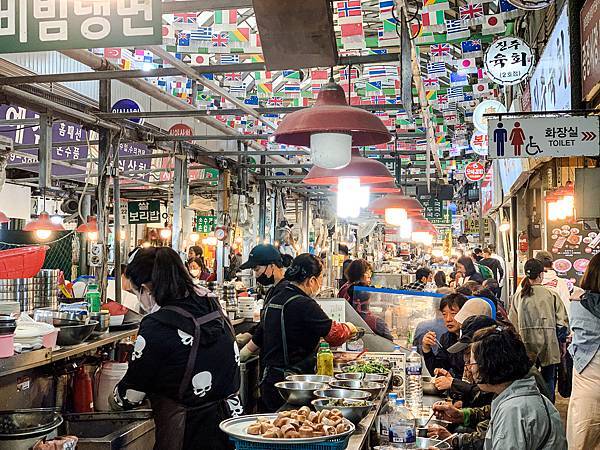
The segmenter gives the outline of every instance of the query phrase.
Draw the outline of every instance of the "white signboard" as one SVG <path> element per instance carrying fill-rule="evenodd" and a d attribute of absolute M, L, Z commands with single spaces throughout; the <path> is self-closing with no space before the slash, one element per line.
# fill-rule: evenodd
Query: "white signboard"
<path fill-rule="evenodd" d="M 485 68 L 490 79 L 495 82 L 501 85 L 512 85 L 517 84 L 524 80 L 529 74 L 533 66 L 533 55 L 531 49 L 524 40 L 516 37 L 506 37 L 499 39 L 492 43 L 486 52 L 484 58 Z"/>
<path fill-rule="evenodd" d="M 600 117 L 596 116 L 589 117 L 538 117 L 532 118 L 492 119 L 488 120 L 489 158 L 561 157 L 576 156 L 600 156 Z"/>
<path fill-rule="evenodd" d="M 568 7 L 565 6 L 545 47 L 535 70 L 529 82 L 531 95 L 531 111 L 550 111 L 567 110 L 571 109 L 571 84 L 570 45 L 568 21 Z"/>
<path fill-rule="evenodd" d="M 473 123 L 476 129 L 482 133 L 487 133 L 487 123 L 488 117 L 484 116 L 484 114 L 502 113 L 506 113 L 507 109 L 505 105 L 498 101 L 493 99 L 485 100 L 478 104 L 473 113 Z"/>
<path fill-rule="evenodd" d="M 473 133 L 470 143 L 472 150 L 479 155 L 484 156 L 488 155 L 488 148 L 489 144 L 488 140 L 487 129 L 485 134 L 477 130 L 476 129 Z"/>

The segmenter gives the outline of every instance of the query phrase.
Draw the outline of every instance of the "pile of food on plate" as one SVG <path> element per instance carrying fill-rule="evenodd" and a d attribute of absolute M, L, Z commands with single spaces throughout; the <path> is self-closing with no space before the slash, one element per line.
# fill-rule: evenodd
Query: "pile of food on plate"
<path fill-rule="evenodd" d="M 375 361 L 370 361 L 366 362 L 361 362 L 357 364 L 344 367 L 344 372 L 351 373 L 355 373 L 380 374 L 385 374 L 389 373 L 390 369 L 383 364 L 379 362 Z"/>
<path fill-rule="evenodd" d="M 258 418 L 256 422 L 248 427 L 246 431 L 251 435 L 260 435 L 265 438 L 280 438 L 287 439 L 320 437 L 337 435 L 345 432 L 351 429 L 350 422 L 344 418 L 341 412 L 337 409 L 325 410 L 318 412 L 313 412 L 307 407 L 303 407 L 298 410 L 293 410 L 280 412 L 275 419 Z"/>

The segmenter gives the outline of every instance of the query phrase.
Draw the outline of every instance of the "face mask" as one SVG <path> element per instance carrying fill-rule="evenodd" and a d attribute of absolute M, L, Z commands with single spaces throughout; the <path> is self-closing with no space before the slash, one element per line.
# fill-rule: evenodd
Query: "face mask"
<path fill-rule="evenodd" d="M 161 308 L 155 301 L 153 297 L 148 288 L 142 286 L 141 290 L 137 294 L 138 300 L 140 304 L 141 309 L 148 314 L 151 314 Z"/>
<path fill-rule="evenodd" d="M 197 278 L 200 274 L 200 270 L 196 269 L 192 269 L 194 270 L 190 270 L 190 274 L 195 278 Z"/>
<path fill-rule="evenodd" d="M 317 297 L 321 291 L 322 287 L 319 283 L 318 286 L 315 292 L 312 293 L 312 297 Z"/>
<path fill-rule="evenodd" d="M 268 276 L 264 273 L 257 277 L 256 276 L 256 281 L 263 286 L 266 286 L 273 285 L 275 281 L 274 279 L 274 275 Z"/>

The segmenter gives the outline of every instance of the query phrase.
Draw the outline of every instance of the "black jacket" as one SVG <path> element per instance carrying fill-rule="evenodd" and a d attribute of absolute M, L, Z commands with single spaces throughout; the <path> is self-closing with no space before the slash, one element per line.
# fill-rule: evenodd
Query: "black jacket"
<path fill-rule="evenodd" d="M 499 281 L 503 279 L 504 273 L 501 263 L 497 259 L 493 258 L 484 258 L 478 263 L 485 266 L 489 268 L 492 272 L 496 281 Z"/>
<path fill-rule="evenodd" d="M 438 353 L 434 354 L 432 350 L 428 353 L 423 353 L 426 366 L 431 375 L 434 376 L 434 369 L 439 368 L 445 369 L 451 374 L 453 378 L 457 378 L 462 379 L 464 368 L 464 359 L 463 352 L 452 354 L 446 351 L 447 349 L 458 341 L 458 335 L 446 331 L 439 340 L 442 348 L 438 349 Z"/>

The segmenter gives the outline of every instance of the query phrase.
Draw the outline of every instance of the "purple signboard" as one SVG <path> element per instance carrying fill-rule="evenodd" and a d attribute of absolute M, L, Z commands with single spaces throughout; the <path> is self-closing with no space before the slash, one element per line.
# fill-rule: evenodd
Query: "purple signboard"
<path fill-rule="evenodd" d="M 86 144 L 86 131 L 79 125 L 65 121 L 57 121 L 53 123 L 52 135 L 53 143 L 70 142 L 76 141 L 82 144 L 60 146 L 52 148 L 52 160 L 67 160 L 71 161 L 88 158 L 88 148 Z M 34 126 L 0 126 L 0 134 L 13 139 L 15 145 L 35 145 L 39 143 L 39 125 Z M 22 107 L 11 105 L 0 105 L 0 118 L 8 120 L 39 118 L 39 114 L 33 111 Z M 22 169 L 38 172 L 37 158 L 37 149 L 20 150 L 21 153 L 32 154 L 31 158 L 12 154 L 9 164 L 33 164 Z M 76 166 L 70 167 L 54 164 L 52 166 L 52 174 L 56 176 L 86 173 L 86 164 L 82 162 L 80 168 Z"/>
<path fill-rule="evenodd" d="M 119 167 L 121 172 L 144 171 L 148 171 L 147 173 L 127 175 L 129 177 L 146 181 L 150 181 L 150 171 L 152 164 L 152 157 L 151 159 L 152 150 L 148 148 L 145 144 L 133 142 L 119 143 L 119 154 L 120 158 L 125 157 L 134 156 L 138 157 L 148 155 L 148 158 L 132 159 L 119 159 Z"/>

